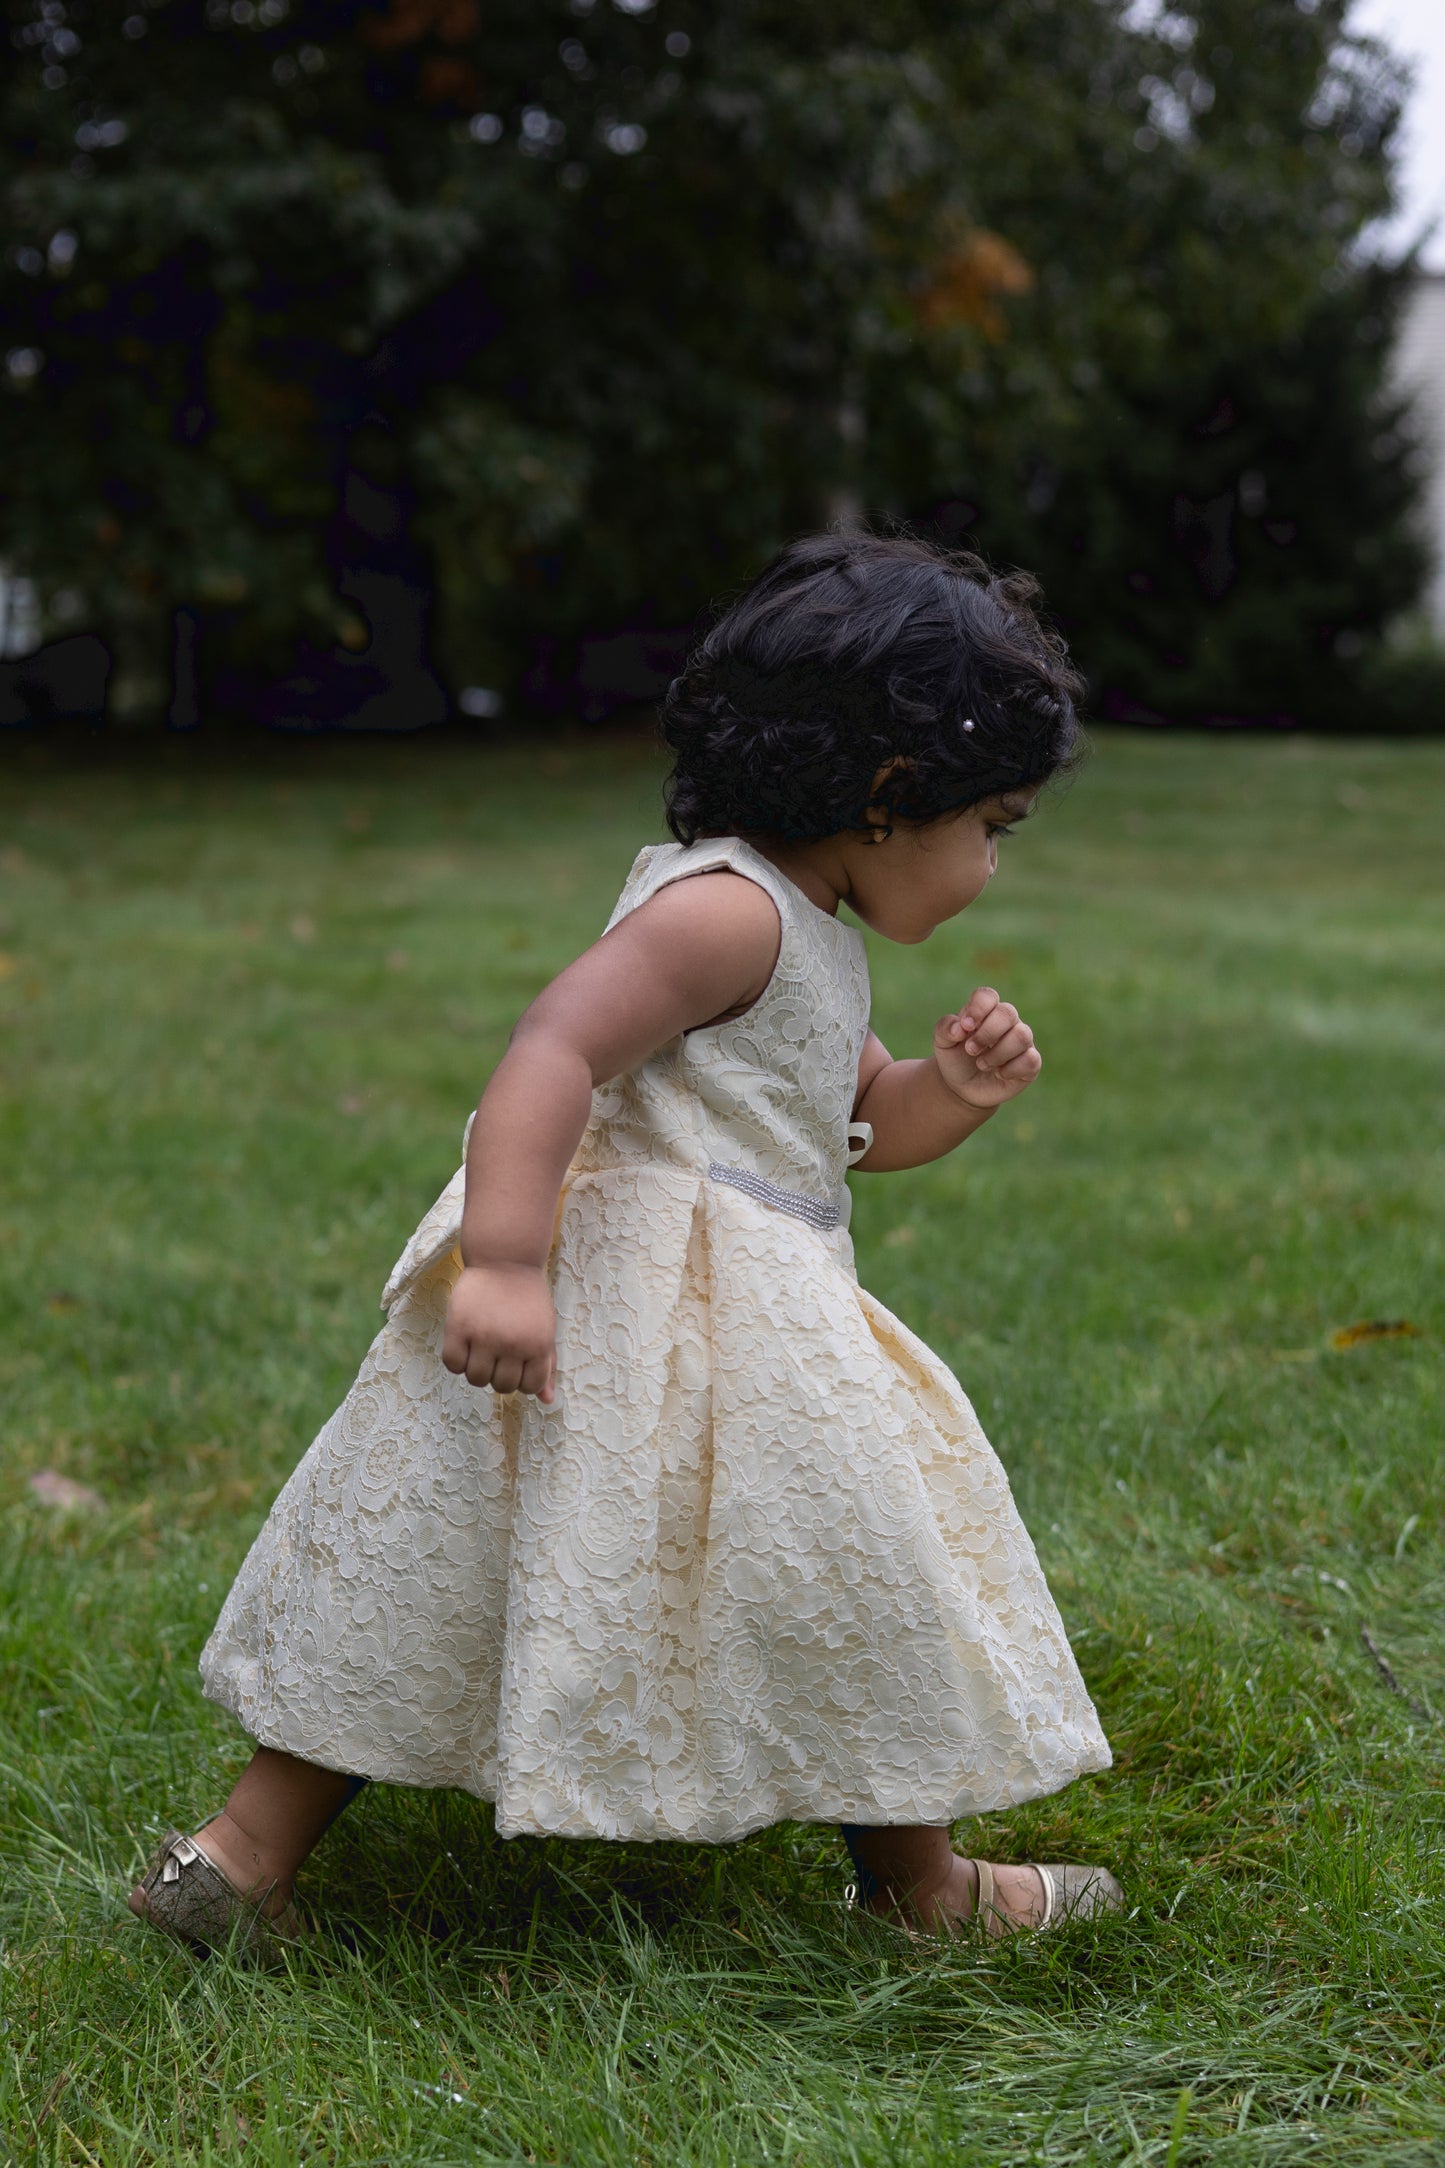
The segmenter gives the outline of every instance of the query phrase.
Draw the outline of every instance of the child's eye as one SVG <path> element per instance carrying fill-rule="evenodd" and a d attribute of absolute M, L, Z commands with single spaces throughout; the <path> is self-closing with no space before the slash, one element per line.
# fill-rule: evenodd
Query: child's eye
<path fill-rule="evenodd" d="M 994 837 L 1006 837 L 1011 836 L 1017 832 L 1012 825 L 1005 824 L 989 823 L 987 832 Z"/>

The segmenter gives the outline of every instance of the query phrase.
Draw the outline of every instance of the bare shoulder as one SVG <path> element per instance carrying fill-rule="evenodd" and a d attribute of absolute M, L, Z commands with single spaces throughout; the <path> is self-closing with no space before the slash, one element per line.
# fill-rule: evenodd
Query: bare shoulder
<path fill-rule="evenodd" d="M 638 973 L 677 988 L 689 1012 L 686 1028 L 723 1020 L 748 1008 L 770 981 L 781 949 L 782 927 L 778 906 L 758 883 L 724 868 L 671 881 L 617 924 L 600 946 L 616 945 L 619 962 L 627 958 Z"/>
<path fill-rule="evenodd" d="M 728 946 L 771 963 L 782 935 L 778 907 L 760 883 L 726 869 L 716 869 L 670 881 L 620 923 L 618 930 L 631 925 L 647 940 L 700 942 Z"/>

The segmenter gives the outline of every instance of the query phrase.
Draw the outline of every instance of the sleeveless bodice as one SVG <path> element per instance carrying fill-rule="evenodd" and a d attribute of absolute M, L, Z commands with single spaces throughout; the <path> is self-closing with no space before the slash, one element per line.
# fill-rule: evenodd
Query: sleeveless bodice
<path fill-rule="evenodd" d="M 843 1204 L 849 1125 L 870 1009 L 867 963 L 861 934 L 822 911 L 741 837 L 647 847 L 639 855 L 609 925 L 613 925 L 673 881 L 724 868 L 753 880 L 769 894 L 780 914 L 781 940 L 774 972 L 762 996 L 742 1016 L 681 1034 L 637 1068 L 600 1088 L 574 1166 L 579 1174 L 650 1161 L 701 1171 L 718 1161 L 812 1198 Z"/>

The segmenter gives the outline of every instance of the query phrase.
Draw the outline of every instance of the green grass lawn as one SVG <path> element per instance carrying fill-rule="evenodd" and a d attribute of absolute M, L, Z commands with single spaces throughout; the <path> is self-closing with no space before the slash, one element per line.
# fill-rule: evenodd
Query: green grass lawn
<path fill-rule="evenodd" d="M 393 1256 L 455 1163 L 461 1126 L 520 1006 L 601 926 L 637 846 L 659 834 L 656 760 L 631 745 L 498 754 L 449 740 L 55 753 L 21 740 L 5 748 L 0 822 L 1 1233 L 0 2127 L 14 2162 L 777 2164 L 777 2168 L 1010 2168 L 1023 2163 L 1438 2163 L 1445 2159 L 1445 1668 L 1441 1421 L 1444 745 L 1105 736 L 1089 769 L 1012 843 L 992 892 L 921 951 L 875 948 L 876 1025 L 895 1053 L 923 1049 L 935 1015 L 986 979 L 1020 1003 L 1047 1057 L 1041 1084 L 948 1163 L 856 1185 L 861 1276 L 955 1365 L 1007 1464 L 1118 1758 L 1112 1773 L 960 1833 L 973 1850 L 1107 1861 L 1127 1885 L 1128 1916 L 1033 1943 L 915 1945 L 846 1911 L 843 1847 L 829 1831 L 788 1825 L 726 1850 L 499 1841 L 469 1798 L 372 1790 L 331 1833 L 302 1879 L 323 1930 L 279 1975 L 194 1959 L 131 1921 L 123 1895 L 167 1820 L 189 1826 L 218 1803 L 247 1745 L 200 1697 L 194 1661 L 231 1576 L 278 1486 L 356 1369 Z M 100 1503 L 66 1513 L 30 1488 L 45 1469 L 92 1488 Z M 1334 1347 L 1338 1327 L 1405 1318 L 1419 1333 Z"/>

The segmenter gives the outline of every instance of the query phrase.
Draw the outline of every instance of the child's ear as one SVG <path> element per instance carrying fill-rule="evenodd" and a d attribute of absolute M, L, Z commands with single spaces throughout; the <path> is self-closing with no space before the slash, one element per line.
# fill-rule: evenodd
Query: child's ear
<path fill-rule="evenodd" d="M 883 844 L 893 832 L 894 818 L 882 805 L 873 802 L 882 791 L 895 782 L 898 777 L 914 774 L 915 764 L 905 756 L 896 756 L 877 769 L 870 783 L 870 802 L 865 809 L 865 820 L 870 841 Z"/>

